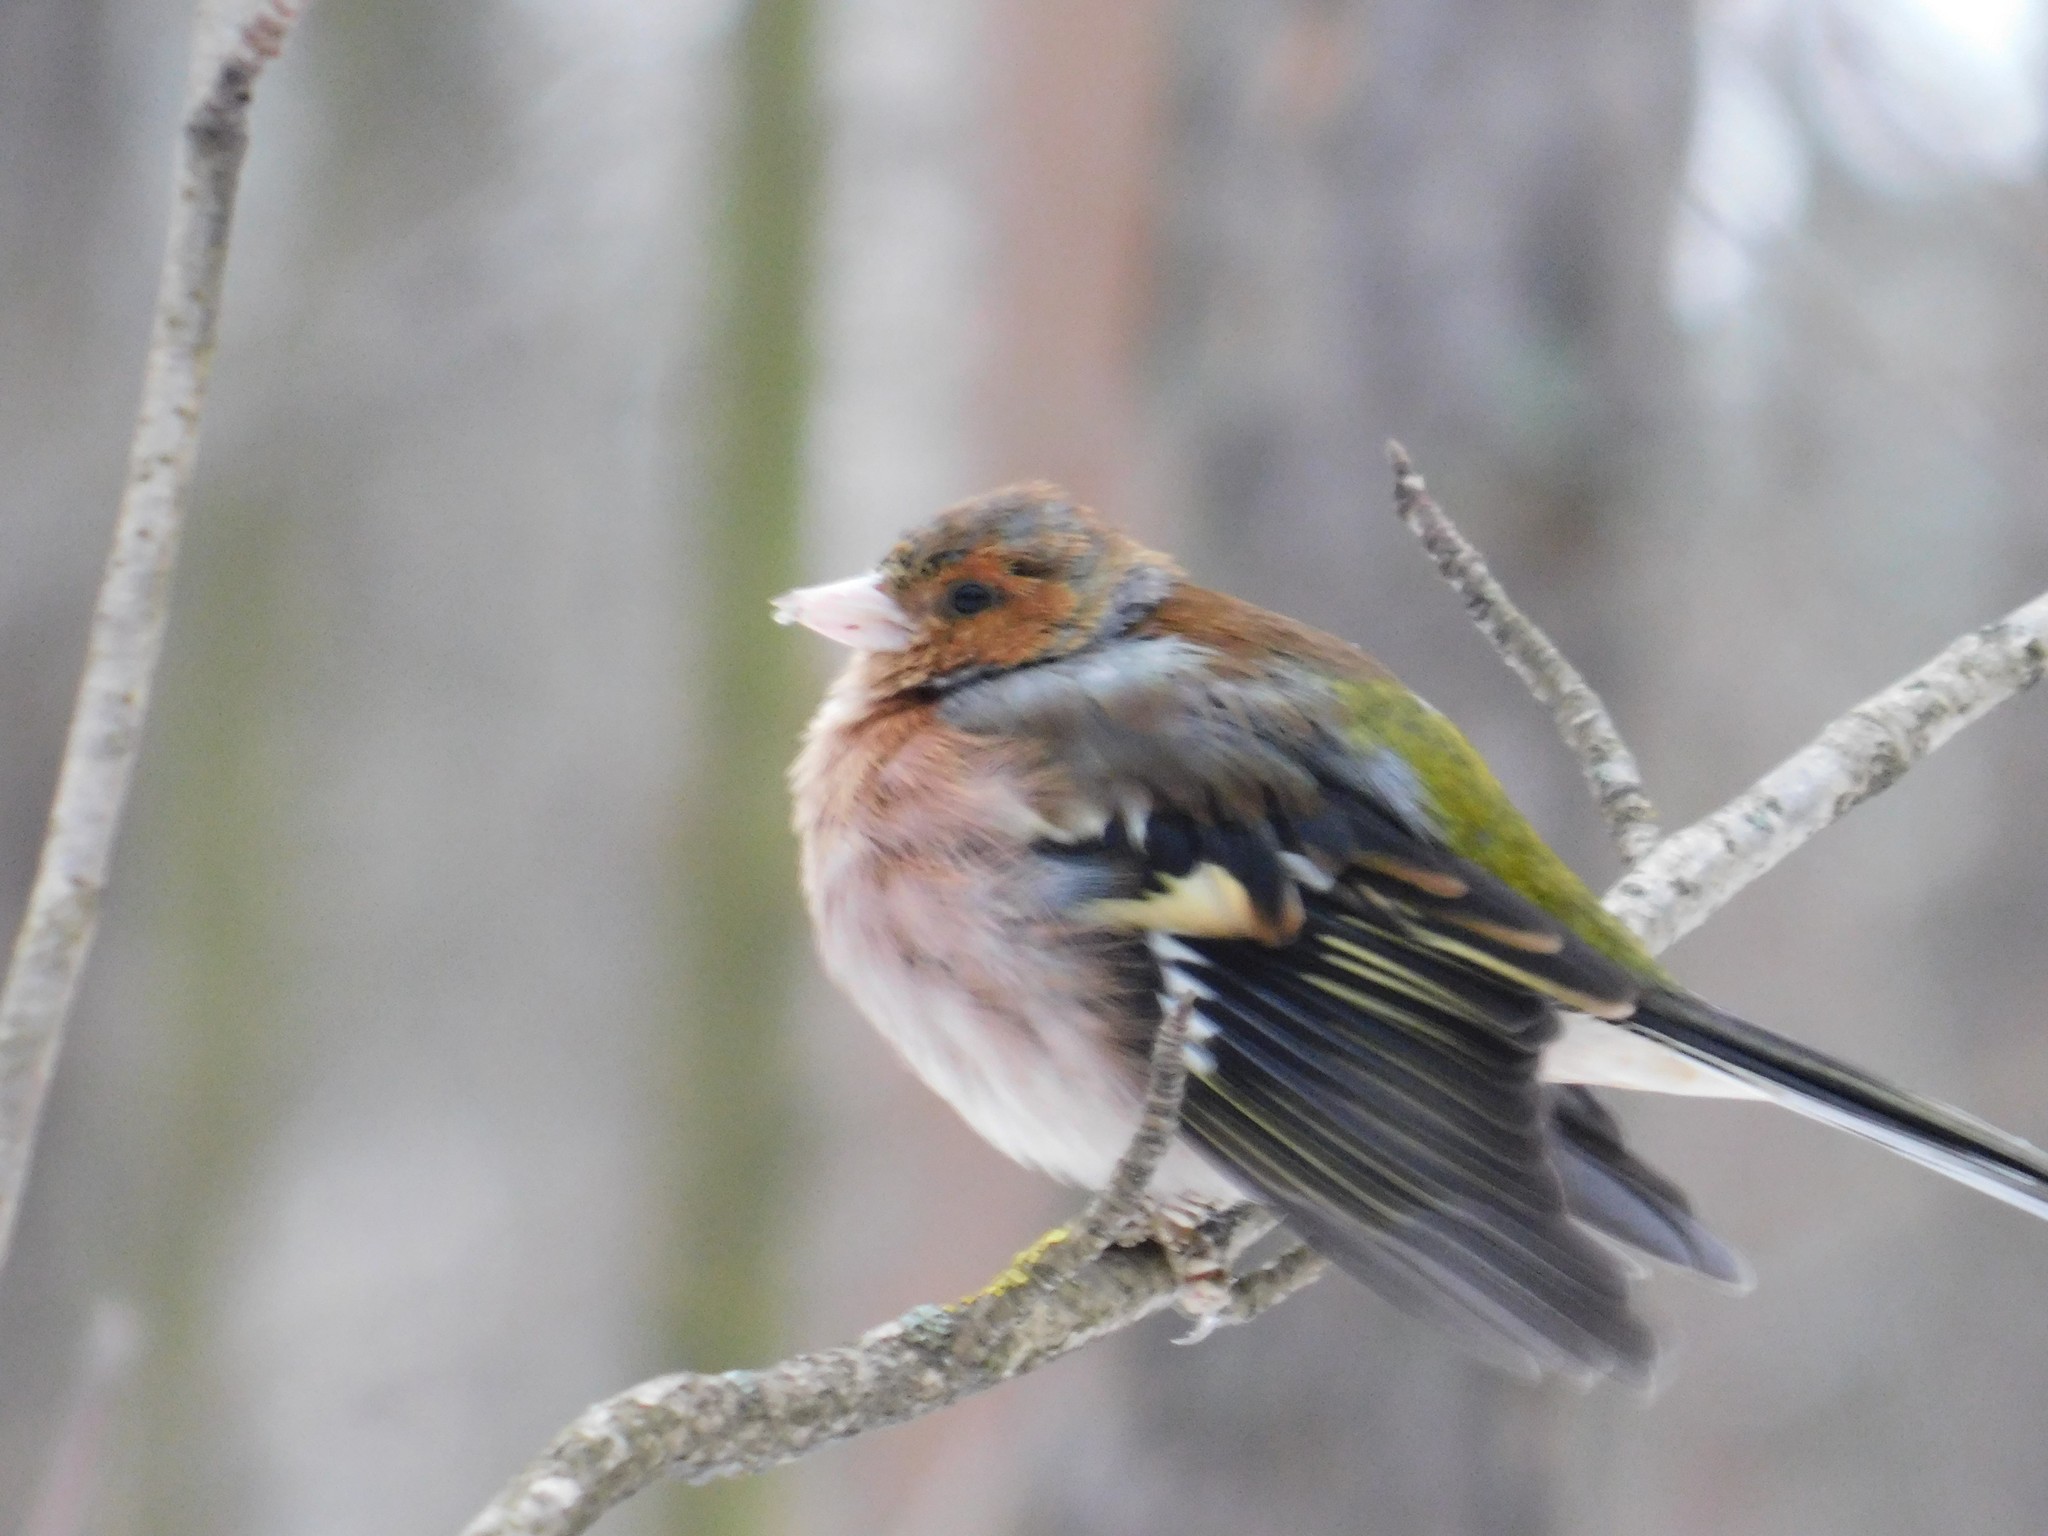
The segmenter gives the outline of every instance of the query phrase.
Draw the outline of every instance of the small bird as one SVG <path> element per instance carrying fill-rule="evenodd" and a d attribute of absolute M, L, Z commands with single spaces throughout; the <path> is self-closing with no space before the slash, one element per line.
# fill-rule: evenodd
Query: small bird
<path fill-rule="evenodd" d="M 1681 988 L 1544 842 L 1457 728 L 1357 647 L 1186 579 L 1181 569 L 1044 484 L 964 502 L 903 539 L 872 573 L 778 597 L 776 614 L 852 648 L 790 770 L 803 885 L 824 967 L 923 1079 L 992 1144 L 1019 1162 L 1090 1190 L 1105 1185 L 1140 1120 L 1151 1040 L 1169 1008 L 1188 1006 L 1181 1130 L 1147 1191 L 1157 1210 L 1184 1218 L 1250 1198 L 1267 1205 L 1309 1245 L 1399 1306 L 1446 1327 L 1486 1359 L 1523 1373 L 1646 1379 L 1656 1341 L 1629 1306 L 1637 1253 L 1737 1285 L 1745 1267 L 1694 1215 L 1680 1188 L 1631 1154 L 1595 1087 L 1765 1099 L 1859 1135 L 2037 1215 L 2048 1216 L 2048 1156 L 2013 1136 L 1722 1012 Z"/>

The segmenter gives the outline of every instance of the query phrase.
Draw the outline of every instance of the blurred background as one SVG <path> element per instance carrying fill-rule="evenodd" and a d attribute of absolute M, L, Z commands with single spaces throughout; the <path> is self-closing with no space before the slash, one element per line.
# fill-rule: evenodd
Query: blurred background
<path fill-rule="evenodd" d="M 1381 442 L 1398 434 L 1514 591 L 1607 692 L 1673 824 L 1707 811 L 1861 695 L 2048 584 L 2048 19 L 2041 0 L 968 0 L 319 0 L 260 92 L 189 550 L 136 802 L 0 1307 L 0 1531 L 37 1535 L 449 1533 L 585 1402 L 659 1371 L 754 1364 L 976 1287 L 1075 1198 L 1008 1167 L 922 1091 L 815 975 L 797 906 L 780 771 L 836 657 L 766 619 L 772 592 L 857 569 L 940 505 L 1010 478 L 1052 476 L 1219 583 L 1364 642 L 1466 725 L 1537 820 L 1597 884 L 1616 866 L 1570 761 L 1391 516 Z M 1166 1318 L 963 1407 L 740 1486 L 650 1494 L 603 1529 L 728 1536 L 1097 1533 L 2037 1533 L 2048 1528 L 2048 1228 L 1841 1137 L 1747 1106 L 1635 1103 L 1630 1124 L 1760 1274 L 1743 1301 L 1664 1276 L 1642 1291 L 1676 1356 L 1657 1401 L 1521 1387 L 1481 1371 L 1347 1281 L 1189 1351 Z M 182 0 L 0 0 L 0 909 L 25 894 L 120 480 L 154 282 L 190 15 Z M 2042 1139 L 2048 1118 L 2048 704 L 2014 704 L 1765 880 L 1673 958 L 1708 996 Z"/>

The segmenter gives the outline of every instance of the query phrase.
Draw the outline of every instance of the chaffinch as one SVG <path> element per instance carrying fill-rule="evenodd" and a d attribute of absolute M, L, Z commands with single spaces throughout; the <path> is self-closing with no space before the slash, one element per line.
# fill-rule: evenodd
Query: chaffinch
<path fill-rule="evenodd" d="M 1150 1198 L 1183 1213 L 1250 1198 L 1270 1206 L 1310 1245 L 1400 1306 L 1448 1327 L 1486 1357 L 1520 1371 L 1643 1377 L 1655 1342 L 1629 1305 L 1630 1251 L 1733 1283 L 1742 1262 L 1696 1219 L 1682 1190 L 1631 1154 L 1593 1087 L 1768 1099 L 1857 1134 L 2038 1215 L 2048 1215 L 2048 1157 L 2027 1143 L 1715 1009 L 1679 986 L 1542 841 L 1456 727 L 1356 647 L 1188 580 L 1170 559 L 1131 540 L 1048 486 L 1030 484 L 961 504 L 902 540 L 872 573 L 778 598 L 778 614 L 854 651 L 811 724 L 791 773 L 804 888 L 825 968 L 921 1076 L 992 1144 L 1020 1162 L 1087 1189 L 1106 1183 L 1140 1117 L 1150 1040 L 1172 998 L 1190 999 L 1182 1132 L 1151 1183 Z"/>

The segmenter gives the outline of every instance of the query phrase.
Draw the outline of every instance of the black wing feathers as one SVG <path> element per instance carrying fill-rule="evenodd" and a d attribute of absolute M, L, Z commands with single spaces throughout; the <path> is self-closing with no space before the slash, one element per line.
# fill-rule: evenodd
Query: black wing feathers
<path fill-rule="evenodd" d="M 1400 1304 L 1454 1328 L 1502 1363 L 1583 1374 L 1644 1375 L 1655 1352 L 1649 1333 L 1630 1313 L 1620 1264 L 1569 1218 L 1563 1185 L 1552 1165 L 1534 1059 L 1550 1028 L 1531 1029 L 1520 999 L 1505 1029 L 1490 1030 L 1395 991 L 1338 979 L 1338 968 L 1310 957 L 1331 924 L 1317 913 L 1300 941 L 1279 949 L 1243 940 L 1191 940 L 1169 948 L 1168 979 L 1195 991 L 1202 1041 L 1183 1113 L 1194 1140 L 1277 1207 L 1310 1243 Z"/>
<path fill-rule="evenodd" d="M 1161 892 L 1206 864 L 1221 867 L 1268 920 L 1295 904 L 1291 941 L 1158 934 L 1152 948 L 1167 985 L 1196 995 L 1184 1129 L 1199 1147 L 1280 1211 L 1307 1242 L 1401 1306 L 1457 1331 L 1484 1356 L 1518 1369 L 1644 1378 L 1654 1358 L 1654 1339 L 1629 1308 L 1624 1261 L 1598 1235 L 1728 1280 L 1741 1275 L 1738 1260 L 1695 1223 L 1680 1192 L 1631 1156 L 1592 1095 L 1539 1083 L 1538 1057 L 1556 1033 L 1559 1000 L 1620 1013 L 1633 1003 L 1638 982 L 1486 871 L 1453 856 L 1366 796 L 1328 785 L 1317 807 L 1289 813 L 1273 802 L 1255 825 L 1163 807 L 1151 812 L 1138 839 L 1119 825 L 1091 847 L 1047 846 L 1047 855 L 1123 863 L 1122 893 Z"/>

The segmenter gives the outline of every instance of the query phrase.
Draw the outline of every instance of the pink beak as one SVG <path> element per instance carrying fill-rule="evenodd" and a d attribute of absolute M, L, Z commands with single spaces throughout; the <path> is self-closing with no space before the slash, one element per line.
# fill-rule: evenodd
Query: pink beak
<path fill-rule="evenodd" d="M 893 651 L 907 648 L 912 638 L 910 622 L 896 602 L 885 591 L 878 571 L 845 580 L 792 590 L 773 599 L 774 617 L 778 623 L 801 625 L 835 641 L 861 651 Z"/>

